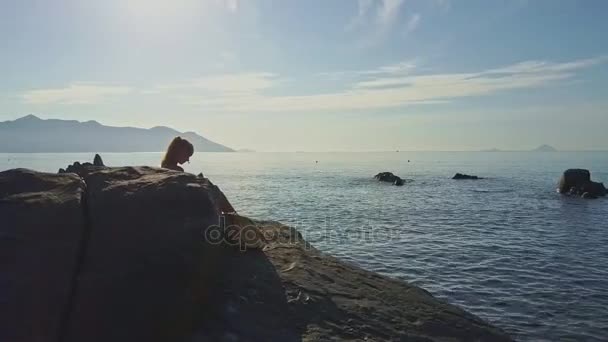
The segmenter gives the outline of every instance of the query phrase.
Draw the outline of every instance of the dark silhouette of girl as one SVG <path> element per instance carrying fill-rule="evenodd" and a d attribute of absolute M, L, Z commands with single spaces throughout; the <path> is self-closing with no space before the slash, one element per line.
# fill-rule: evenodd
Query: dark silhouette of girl
<path fill-rule="evenodd" d="M 189 158 L 193 155 L 194 151 L 193 145 L 186 140 L 179 137 L 175 137 L 172 141 L 169 146 L 165 155 L 161 163 L 161 167 L 164 168 L 182 172 L 184 171 L 182 167 L 178 166 L 178 164 L 183 164 L 189 162 Z"/>

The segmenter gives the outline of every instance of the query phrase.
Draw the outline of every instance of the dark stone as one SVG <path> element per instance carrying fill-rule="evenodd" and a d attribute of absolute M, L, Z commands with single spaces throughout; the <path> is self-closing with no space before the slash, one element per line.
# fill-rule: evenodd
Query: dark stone
<path fill-rule="evenodd" d="M 102 159 L 99 154 L 96 154 L 94 158 L 93 165 L 96 166 L 105 166 Z"/>
<path fill-rule="evenodd" d="M 66 169 L 60 168 L 58 173 L 75 173 L 81 176 L 85 175 L 92 171 L 98 170 L 101 168 L 106 168 L 100 155 L 96 154 L 92 163 L 87 162 L 81 163 L 77 161 L 72 164 L 73 165 L 68 165 Z"/>
<path fill-rule="evenodd" d="M 591 181 L 590 171 L 583 169 L 567 169 L 563 174 L 559 182 L 559 189 L 558 189 L 560 193 L 566 193 L 573 189 L 579 189 L 585 184 Z"/>
<path fill-rule="evenodd" d="M 90 219 L 90 234 L 79 279 L 69 324 L 64 341 L 185 341 L 201 323 L 201 310 L 205 309 L 213 290 L 213 278 L 221 268 L 222 247 L 205 240 L 204 230 L 220 223 L 220 205 L 218 201 L 218 188 L 193 174 L 169 172 L 158 168 L 141 167 L 102 168 L 80 164 L 76 166 L 87 185 L 87 208 Z"/>
<path fill-rule="evenodd" d="M 383 172 L 374 176 L 375 179 L 382 182 L 387 182 L 397 186 L 401 186 L 405 184 L 405 181 L 399 177 L 390 172 Z"/>
<path fill-rule="evenodd" d="M 591 176 L 589 171 L 584 169 L 570 169 L 565 171 L 560 179 L 558 186 L 558 191 L 562 194 L 573 196 L 582 196 L 586 193 L 586 198 L 596 198 L 602 196 L 606 196 L 608 192 L 603 183 L 595 182 L 591 180 Z"/>
<path fill-rule="evenodd" d="M 57 341 L 69 309 L 68 305 L 73 289 L 74 274 L 85 229 L 85 217 L 82 205 L 82 201 L 85 185 L 81 178 L 73 174 L 56 174 L 42 173 L 24 169 L 14 169 L 0 173 L 0 341 Z"/>
<path fill-rule="evenodd" d="M 457 174 L 453 176 L 452 179 L 459 180 L 476 180 L 483 179 L 483 178 L 473 175 L 462 174 L 460 173 L 455 173 Z"/>

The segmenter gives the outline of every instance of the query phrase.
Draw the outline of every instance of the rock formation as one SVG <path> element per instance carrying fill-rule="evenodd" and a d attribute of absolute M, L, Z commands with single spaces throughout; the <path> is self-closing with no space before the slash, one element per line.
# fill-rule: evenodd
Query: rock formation
<path fill-rule="evenodd" d="M 386 182 L 394 184 L 392 185 L 401 186 L 405 184 L 404 180 L 390 172 L 382 172 L 374 176 L 375 179 L 379 181 Z"/>
<path fill-rule="evenodd" d="M 464 174 L 458 173 L 456 173 L 452 178 L 452 179 L 459 180 L 475 180 L 484 179 L 482 178 L 477 176 Z"/>
<path fill-rule="evenodd" d="M 590 199 L 602 196 L 606 196 L 608 192 L 603 183 L 595 182 L 591 180 L 591 175 L 589 171 L 584 169 L 569 169 L 565 171 L 560 179 L 558 187 L 558 191 L 562 194 L 581 197 Z"/>
<path fill-rule="evenodd" d="M 80 164 L 78 173 L 48 174 L 25 170 L 0 171 L 0 256 L 0 325 L 0 341 L 100 341 L 305 341 L 326 340 L 511 341 L 507 335 L 465 311 L 437 299 L 427 292 L 409 284 L 364 270 L 321 253 L 308 244 L 295 229 L 273 222 L 254 221 L 234 214 L 222 215 L 225 196 L 207 179 L 189 174 L 148 167 L 100 167 Z"/>
<path fill-rule="evenodd" d="M 99 154 L 95 154 L 95 155 L 93 163 L 94 166 L 105 166 L 101 157 Z"/>

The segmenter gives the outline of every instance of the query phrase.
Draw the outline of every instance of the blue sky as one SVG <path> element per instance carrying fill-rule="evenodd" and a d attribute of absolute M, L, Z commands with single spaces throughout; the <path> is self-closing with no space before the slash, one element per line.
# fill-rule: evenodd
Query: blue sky
<path fill-rule="evenodd" d="M 92 119 L 108 125 L 148 127 L 163 125 L 186 131 L 194 131 L 228 146 L 266 151 L 387 150 L 472 150 L 489 148 L 524 149 L 547 143 L 562 149 L 608 149 L 608 40 L 607 1 L 523 0 L 482 1 L 472 0 L 345 0 L 341 1 L 229 0 L 116 0 L 92 1 L 70 0 L 5 0 L 0 3 L 0 122 L 33 113 L 43 118 Z"/>

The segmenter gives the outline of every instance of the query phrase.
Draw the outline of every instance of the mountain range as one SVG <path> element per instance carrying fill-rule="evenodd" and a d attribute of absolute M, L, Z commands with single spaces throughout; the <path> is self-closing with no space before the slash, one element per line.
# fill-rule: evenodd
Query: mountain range
<path fill-rule="evenodd" d="M 209 140 L 193 132 L 180 132 L 169 127 L 159 126 L 148 129 L 129 127 L 118 127 L 106 126 L 94 121 L 81 122 L 76 120 L 42 119 L 33 115 L 29 115 L 12 121 L 0 122 L 0 152 L 8 153 L 65 152 L 156 152 L 165 151 L 169 143 L 174 137 L 179 136 L 188 140 L 194 145 L 195 152 L 234 152 L 233 149 Z"/>

